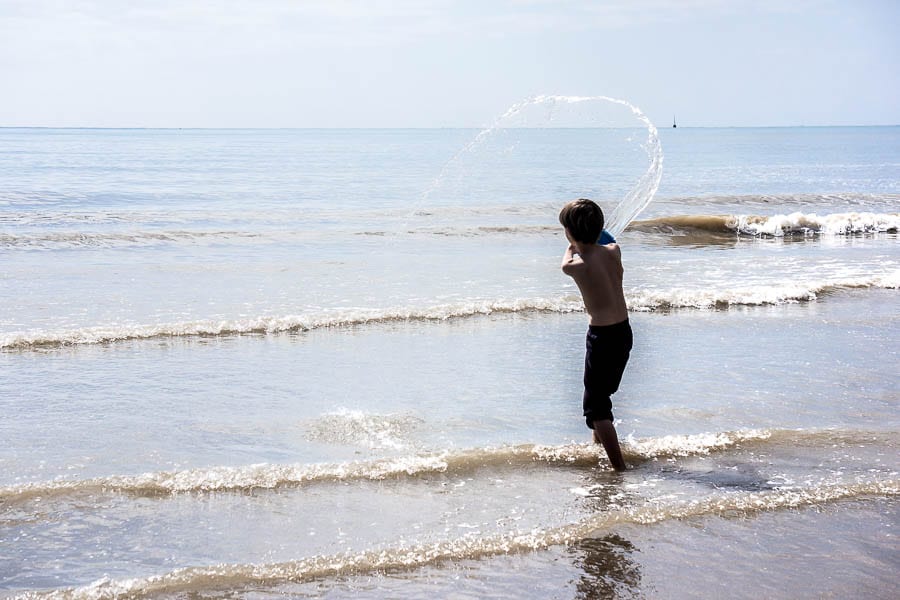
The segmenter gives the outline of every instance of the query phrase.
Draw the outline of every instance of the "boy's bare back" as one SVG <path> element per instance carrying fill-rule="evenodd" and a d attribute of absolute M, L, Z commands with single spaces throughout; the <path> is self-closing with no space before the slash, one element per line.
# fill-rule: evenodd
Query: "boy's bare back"
<path fill-rule="evenodd" d="M 621 260 L 621 250 L 617 244 L 598 245 L 582 243 L 574 240 L 566 229 L 566 234 L 570 244 L 563 258 L 562 267 L 563 272 L 572 277 L 581 291 L 586 311 L 590 318 L 590 325 L 603 326 L 619 323 L 629 318 L 623 291 L 623 268 Z"/>

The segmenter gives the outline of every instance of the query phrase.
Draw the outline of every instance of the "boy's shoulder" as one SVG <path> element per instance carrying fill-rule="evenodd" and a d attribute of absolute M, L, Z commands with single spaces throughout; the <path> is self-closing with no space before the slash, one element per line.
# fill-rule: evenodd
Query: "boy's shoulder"
<path fill-rule="evenodd" d="M 619 245 L 615 243 L 612 243 L 599 246 L 598 245 L 593 253 L 593 262 L 604 269 L 609 268 L 617 268 L 621 267 L 622 259 L 621 249 Z"/>
<path fill-rule="evenodd" d="M 621 257 L 621 248 L 618 243 L 612 242 L 614 243 L 610 243 L 602 245 L 598 245 L 597 249 L 605 255 L 609 255 L 611 254 L 617 257 Z"/>
<path fill-rule="evenodd" d="M 593 265 L 602 269 L 607 268 L 612 263 L 621 264 L 621 251 L 618 244 L 612 243 L 611 244 L 599 245 L 593 246 L 582 255 L 582 259 L 585 265 Z"/>

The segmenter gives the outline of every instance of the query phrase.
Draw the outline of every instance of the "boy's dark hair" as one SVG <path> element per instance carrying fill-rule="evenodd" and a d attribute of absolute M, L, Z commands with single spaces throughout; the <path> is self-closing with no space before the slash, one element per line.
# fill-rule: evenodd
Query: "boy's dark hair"
<path fill-rule="evenodd" d="M 562 209 L 559 214 L 559 221 L 569 232 L 573 239 L 580 243 L 596 244 L 604 228 L 604 216 L 600 207 L 591 200 L 582 198 L 568 203 Z"/>

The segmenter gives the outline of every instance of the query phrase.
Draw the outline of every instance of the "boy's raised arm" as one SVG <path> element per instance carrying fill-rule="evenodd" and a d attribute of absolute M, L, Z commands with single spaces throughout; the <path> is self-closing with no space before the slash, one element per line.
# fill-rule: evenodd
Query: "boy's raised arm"
<path fill-rule="evenodd" d="M 571 276 L 578 266 L 583 265 L 583 261 L 577 251 L 574 244 L 570 243 L 563 257 L 561 265 L 562 271 L 566 274 Z"/>

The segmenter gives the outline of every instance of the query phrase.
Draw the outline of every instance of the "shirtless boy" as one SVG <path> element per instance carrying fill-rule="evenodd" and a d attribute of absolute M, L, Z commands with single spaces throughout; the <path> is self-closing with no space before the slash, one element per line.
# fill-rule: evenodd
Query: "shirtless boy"
<path fill-rule="evenodd" d="M 594 441 L 602 444 L 614 469 L 620 472 L 626 468 L 614 426 L 610 396 L 618 389 L 632 346 L 633 341 L 622 284 L 623 274 L 620 247 L 615 243 L 601 245 L 597 243 L 603 231 L 604 217 L 601 208 L 591 200 L 579 199 L 564 206 L 559 215 L 560 223 L 564 226 L 569 245 L 564 255 L 561 267 L 564 273 L 572 277 L 580 290 L 590 322 L 587 334 L 584 379 L 583 409 L 587 426 L 593 430 Z"/>

